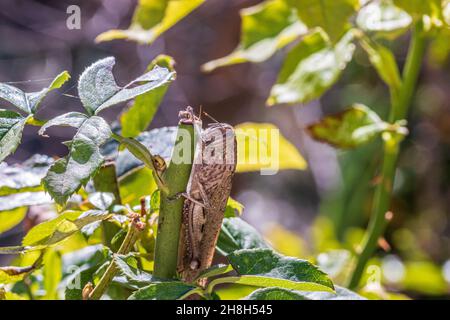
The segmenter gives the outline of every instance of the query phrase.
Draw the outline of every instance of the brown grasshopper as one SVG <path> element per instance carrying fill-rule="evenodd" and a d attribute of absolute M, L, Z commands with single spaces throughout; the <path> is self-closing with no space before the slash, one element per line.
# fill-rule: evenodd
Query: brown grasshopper
<path fill-rule="evenodd" d="M 186 191 L 183 195 L 186 199 L 183 206 L 182 221 L 178 257 L 178 271 L 184 281 L 189 282 L 195 281 L 201 272 L 211 266 L 212 261 L 226 206 L 230 194 L 232 183 L 232 178 L 235 172 L 237 159 L 236 155 L 237 145 L 233 127 L 224 123 L 217 123 L 209 125 L 205 130 L 201 130 L 201 121 L 194 116 L 194 123 L 197 122 L 200 133 L 196 145 L 194 161 Z"/>

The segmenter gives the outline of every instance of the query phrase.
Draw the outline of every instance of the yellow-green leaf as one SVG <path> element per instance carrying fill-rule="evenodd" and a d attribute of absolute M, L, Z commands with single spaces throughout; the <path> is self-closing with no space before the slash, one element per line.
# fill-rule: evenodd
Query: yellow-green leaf
<path fill-rule="evenodd" d="M 27 212 L 27 208 L 21 207 L 23 208 L 18 208 L 10 211 L 6 211 L 0 212 L 0 234 L 13 228 L 21 222 L 25 217 Z"/>
<path fill-rule="evenodd" d="M 306 27 L 296 16 L 295 10 L 287 4 L 285 0 L 273 0 L 263 2 L 255 6 L 241 10 L 242 25 L 241 34 L 241 41 L 237 48 L 229 55 L 219 59 L 211 61 L 202 66 L 202 69 L 209 72 L 216 68 L 223 66 L 246 62 L 261 62 L 268 59 L 278 50 L 284 47 L 295 40 L 307 31 Z"/>
<path fill-rule="evenodd" d="M 397 94 L 402 82 L 399 69 L 394 55 L 392 51 L 378 43 L 369 39 L 370 38 L 364 36 L 360 38 L 360 42 L 362 46 L 367 53 L 372 64 L 377 71 L 379 75 L 382 79 L 390 88 L 394 94 Z"/>
<path fill-rule="evenodd" d="M 116 29 L 107 31 L 97 36 L 96 42 L 108 41 L 116 39 L 124 39 L 136 41 L 145 44 L 149 44 L 156 40 L 161 35 L 203 3 L 206 0 L 140 0 L 134 14 L 132 23 L 128 29 L 122 30 Z"/>
<path fill-rule="evenodd" d="M 308 133 L 316 140 L 325 142 L 334 146 L 342 148 L 354 148 L 367 142 L 383 131 L 387 129 L 388 124 L 382 121 L 376 113 L 372 111 L 366 106 L 358 104 L 340 113 L 324 117 L 317 123 L 313 124 L 308 127 Z"/>
<path fill-rule="evenodd" d="M 360 5 L 360 0 L 319 0 L 321 1 L 313 0 L 288 0 L 297 10 L 298 15 L 300 18 L 309 28 L 320 27 L 327 33 L 332 41 L 335 42 L 350 28 L 349 18 L 354 14 L 355 14 Z"/>
<path fill-rule="evenodd" d="M 283 104 L 306 103 L 321 96 L 327 90 L 338 80 L 342 72 L 346 67 L 348 62 L 352 59 L 355 47 L 352 42 L 354 37 L 352 30 L 345 34 L 335 45 L 331 44 L 324 31 L 319 30 L 303 37 L 302 41 L 293 48 L 286 57 L 278 77 L 276 84 L 272 87 L 270 96 L 267 101 L 267 105 Z"/>
<path fill-rule="evenodd" d="M 383 0 L 369 3 L 359 11 L 356 22 L 359 28 L 369 33 L 373 33 L 380 36 L 392 39 L 402 34 L 408 29 L 412 22 L 411 16 L 403 10 L 395 6 L 391 0 Z"/>
<path fill-rule="evenodd" d="M 149 126 L 158 109 L 160 104 L 166 93 L 170 82 L 168 82 L 153 90 L 136 97 L 133 104 L 122 113 L 120 120 L 122 131 L 122 135 L 125 137 L 136 137 Z M 174 62 L 173 58 L 165 55 L 160 55 L 151 62 L 147 69 L 147 72 L 153 70 L 155 66 L 166 68 L 169 72 L 174 73 Z"/>
<path fill-rule="evenodd" d="M 96 221 L 108 219 L 109 215 L 108 213 L 100 210 L 90 210 L 85 212 L 77 211 L 67 211 L 61 214 L 57 217 L 51 220 L 39 224 L 32 228 L 24 238 L 22 242 L 22 246 L 48 246 L 60 242 L 78 231 L 86 225 Z"/>
<path fill-rule="evenodd" d="M 273 174 L 280 170 L 293 169 L 300 170 L 304 170 L 307 166 L 306 162 L 295 146 L 290 142 L 281 134 L 279 129 L 275 125 L 268 123 L 254 123 L 248 122 L 237 125 L 235 129 L 238 148 L 237 160 L 238 158 L 237 172 L 259 171 L 263 174 Z"/>

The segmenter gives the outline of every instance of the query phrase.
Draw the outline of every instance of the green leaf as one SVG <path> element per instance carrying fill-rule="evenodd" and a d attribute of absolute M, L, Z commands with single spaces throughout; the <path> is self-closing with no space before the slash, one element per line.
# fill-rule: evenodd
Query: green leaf
<path fill-rule="evenodd" d="M 412 22 L 411 16 L 403 10 L 397 7 L 389 0 L 382 0 L 369 3 L 362 8 L 359 12 L 356 21 L 359 28 L 366 32 L 391 39 L 395 38 L 407 31 Z"/>
<path fill-rule="evenodd" d="M 28 118 L 24 117 L 17 113 L 12 111 L 0 109 L 0 162 L 2 162 L 6 157 L 15 152 L 21 140 L 24 127 Z"/>
<path fill-rule="evenodd" d="M 206 0 L 140 0 L 134 14 L 132 22 L 129 28 L 124 30 L 110 30 L 97 36 L 96 41 L 108 41 L 116 39 L 124 39 L 136 41 L 140 43 L 149 44 L 156 40 L 162 34 L 186 16 Z"/>
<path fill-rule="evenodd" d="M 95 266 L 86 269 L 78 269 L 72 274 L 68 280 L 68 284 L 65 289 L 65 300 L 82 300 L 83 298 L 82 293 L 83 289 L 87 283 L 94 283 L 93 276 L 100 266 L 101 265 Z"/>
<path fill-rule="evenodd" d="M 26 192 L 13 194 L 6 196 L 0 197 L 0 212 L 3 211 L 13 210 L 18 208 L 53 203 L 51 197 L 43 191 L 38 192 Z"/>
<path fill-rule="evenodd" d="M 150 71 L 144 74 L 132 81 L 122 88 L 118 86 L 114 78 L 112 71 L 115 61 L 115 57 L 109 57 L 98 61 L 87 68 L 80 77 L 78 85 L 78 92 L 82 103 L 87 111 L 91 115 L 96 114 L 104 109 L 119 103 L 127 101 L 147 92 L 166 85 L 174 79 L 175 71 L 170 71 L 166 68 L 156 66 Z"/>
<path fill-rule="evenodd" d="M 248 296 L 242 300 L 309 300 L 303 295 L 299 293 L 301 292 L 275 287 L 271 287 L 265 288 L 258 289 L 254 291 Z"/>
<path fill-rule="evenodd" d="M 132 173 L 120 179 L 120 190 L 121 198 L 123 203 L 127 203 L 133 205 L 139 205 L 141 197 L 151 194 L 157 189 L 156 183 L 153 177 L 153 174 L 151 170 L 147 168 L 143 168 L 138 171 Z"/>
<path fill-rule="evenodd" d="M 350 108 L 342 112 L 322 118 L 318 123 L 313 124 L 308 127 L 309 134 L 315 139 L 332 145 L 341 148 L 354 148 L 366 143 L 384 131 L 389 129 L 390 125 L 381 120 L 377 114 L 364 105 L 356 104 Z"/>
<path fill-rule="evenodd" d="M 238 47 L 228 56 L 215 60 L 209 62 L 202 66 L 202 69 L 209 72 L 216 68 L 223 66 L 246 62 L 261 62 L 271 57 L 276 51 L 281 49 L 296 40 L 301 35 L 307 32 L 307 28 L 298 19 L 295 11 L 287 4 L 285 0 L 274 0 L 263 2 L 255 6 L 241 10 L 242 27 L 241 28 L 241 41 Z"/>
<path fill-rule="evenodd" d="M 122 135 L 126 137 L 136 137 L 149 126 L 159 107 L 159 106 L 167 91 L 169 82 L 166 82 L 165 84 L 153 90 L 139 96 L 135 99 L 134 103 L 121 114 L 120 120 L 122 131 Z M 175 62 L 174 62 L 173 58 L 165 55 L 161 55 L 154 59 L 147 69 L 148 71 L 152 70 L 155 66 L 163 67 L 165 68 L 175 75 L 173 66 Z"/>
<path fill-rule="evenodd" d="M 70 146 L 70 150 L 67 157 L 57 160 L 50 168 L 43 181 L 44 186 L 46 190 L 58 204 L 63 205 L 71 195 L 78 191 L 81 186 L 85 185 L 94 174 L 103 162 L 103 156 L 101 155 L 99 147 L 109 139 L 111 135 L 111 131 L 107 123 L 101 117 L 93 116 L 83 122 L 73 139 Z"/>
<path fill-rule="evenodd" d="M 165 282 L 155 283 L 148 286 L 142 288 L 134 292 L 128 299 L 131 300 L 170 300 L 181 299 L 191 294 L 194 290 L 198 289 L 195 287 L 182 282 L 174 281 L 172 282 Z"/>
<path fill-rule="evenodd" d="M 35 269 L 35 268 L 34 264 L 33 266 L 19 267 L 12 266 L 4 267 L 0 267 L 0 283 L 5 284 L 15 282 L 22 280 L 23 280 L 24 277 Z"/>
<path fill-rule="evenodd" d="M 57 291 L 59 283 L 62 279 L 62 265 L 61 256 L 59 252 L 55 250 L 49 250 L 44 254 L 43 261 L 44 266 L 43 269 L 43 280 L 44 288 L 46 292 L 45 298 L 48 299 L 54 300 L 58 299 Z"/>
<path fill-rule="evenodd" d="M 112 252 L 106 247 L 102 245 L 91 246 L 85 247 L 79 250 L 73 251 L 63 255 L 62 258 L 64 281 L 66 285 L 65 292 L 65 299 L 70 300 L 82 300 L 82 290 L 88 282 L 94 283 L 93 276 L 96 271 L 105 263 L 111 260 Z"/>
<path fill-rule="evenodd" d="M 382 121 L 378 115 L 367 107 L 361 104 L 357 104 L 342 112 L 322 118 L 319 122 L 311 125 L 307 129 L 309 134 L 315 139 L 332 145 L 341 148 L 354 148 L 366 143 L 388 128 L 388 124 Z"/>
<path fill-rule="evenodd" d="M 19 224 L 25 217 L 27 212 L 27 208 L 18 208 L 13 210 L 9 211 L 0 212 L 0 235 L 4 232 L 9 230 L 13 228 Z"/>
<path fill-rule="evenodd" d="M 31 229 L 23 239 L 22 244 L 24 246 L 48 246 L 59 242 L 74 234 L 83 227 L 93 222 L 107 219 L 110 215 L 110 213 L 99 210 L 90 210 L 85 212 L 75 211 L 67 211 L 61 214 L 57 217 L 51 220 L 49 220 L 37 225 Z"/>
<path fill-rule="evenodd" d="M 39 135 L 45 136 L 45 132 L 49 127 L 54 126 L 68 126 L 78 128 L 88 119 L 88 116 L 84 114 L 77 112 L 70 112 L 56 117 L 50 120 L 41 127 L 39 131 L 38 130 Z"/>
<path fill-rule="evenodd" d="M 114 202 L 115 198 L 113 193 L 105 192 L 95 192 L 88 195 L 88 199 L 90 203 L 98 209 L 103 210 L 108 210 Z"/>
<path fill-rule="evenodd" d="M 197 281 L 197 279 L 208 278 L 224 274 L 229 272 L 233 270 L 232 266 L 227 264 L 217 264 L 219 265 L 214 265 L 201 272 L 196 278 Z"/>
<path fill-rule="evenodd" d="M 335 286 L 335 292 L 317 292 L 299 291 L 298 293 L 304 296 L 308 299 L 313 300 L 367 300 L 367 299 L 348 289 L 339 286 Z"/>
<path fill-rule="evenodd" d="M 378 43 L 371 40 L 367 37 L 361 37 L 360 42 L 362 46 L 367 53 L 372 64 L 377 71 L 382 80 L 388 85 L 395 95 L 397 95 L 402 83 L 402 82 L 398 66 L 393 53 L 387 48 Z"/>
<path fill-rule="evenodd" d="M 217 245 L 217 250 L 223 255 L 227 255 L 235 251 L 242 249 L 265 248 L 270 248 L 261 235 L 250 225 L 240 218 L 235 218 L 224 218 L 218 240 Z"/>
<path fill-rule="evenodd" d="M 315 0 L 304 0 L 300 1 L 296 0 L 288 0 L 289 3 L 296 8 L 299 17 L 309 28 L 320 27 L 327 33 L 332 41 L 335 42 L 350 28 L 349 18 L 354 14 L 355 14 L 360 5 L 360 0 L 323 0 L 319 1 Z"/>
<path fill-rule="evenodd" d="M 136 139 L 138 141 L 142 144 L 154 155 L 159 155 L 168 163 L 170 160 L 173 148 L 175 144 L 177 131 L 177 127 L 162 127 L 141 133 Z M 138 169 L 140 169 L 144 166 L 143 162 L 132 155 L 130 151 L 127 149 L 122 151 L 121 151 L 117 157 L 116 164 L 117 176 L 123 177 L 133 172 Z"/>
<path fill-rule="evenodd" d="M 367 300 L 359 295 L 345 288 L 344 288 L 335 285 L 336 293 L 328 292 L 316 292 L 300 291 L 284 289 L 284 288 L 273 287 L 258 289 L 253 292 L 248 296 L 243 299 L 246 300 Z"/>
<path fill-rule="evenodd" d="M 227 257 L 233 267 L 241 277 L 235 283 L 265 287 L 277 286 L 289 289 L 312 291 L 333 291 L 334 289 L 332 282 L 325 273 L 319 270 L 316 266 L 305 260 L 301 260 L 296 258 L 283 256 L 270 249 L 243 249 L 229 254 Z"/>
<path fill-rule="evenodd" d="M 28 114 L 36 112 L 38 106 L 44 97 L 51 91 L 60 88 L 70 77 L 69 73 L 66 70 L 57 76 L 52 82 L 49 87 L 45 88 L 38 92 L 26 93 L 19 89 L 8 84 L 0 83 L 0 98 L 4 99 Z"/>
<path fill-rule="evenodd" d="M 227 204 L 224 215 L 225 218 L 229 218 L 239 216 L 242 214 L 244 207 L 244 205 L 235 200 L 230 197 L 229 196 L 227 203 Z"/>
<path fill-rule="evenodd" d="M 100 244 L 98 245 L 93 245 L 84 247 L 81 249 L 73 251 L 67 253 L 62 256 L 62 268 L 64 276 L 65 277 L 73 273 L 74 267 L 77 267 L 82 269 L 86 269 L 100 265 L 104 264 L 106 261 L 111 259 L 112 253 L 110 249 Z"/>
<path fill-rule="evenodd" d="M 70 79 L 70 75 L 67 71 L 63 71 L 63 72 L 56 76 L 56 77 L 52 82 L 49 87 L 45 88 L 38 92 L 28 93 L 26 93 L 27 100 L 30 108 L 30 112 L 35 113 L 36 111 L 38 106 L 42 100 L 49 92 L 60 88 L 64 83 Z"/>
<path fill-rule="evenodd" d="M 393 0 L 394 4 L 400 8 L 401 8 L 407 12 L 416 19 L 421 19 L 425 15 L 430 17 L 434 17 L 438 16 L 442 14 L 442 0 L 429 0 L 425 1 L 421 0 Z"/>
<path fill-rule="evenodd" d="M 271 175 L 276 173 L 280 170 L 286 170 L 290 169 L 299 170 L 303 170 L 307 168 L 307 163 L 294 145 L 282 135 L 279 128 L 272 124 L 268 123 L 258 123 L 246 122 L 235 126 L 235 131 L 237 143 L 237 172 L 242 172 L 259 171 L 264 175 Z"/>
<path fill-rule="evenodd" d="M 324 33 L 320 30 L 313 33 L 306 35 L 301 42 L 292 49 L 286 57 L 276 83 L 272 88 L 270 96 L 267 102 L 269 106 L 281 104 L 306 103 L 319 97 L 337 81 L 348 63 L 352 58 L 355 46 L 352 42 L 354 37 L 352 29 L 347 33 L 334 45 L 331 44 Z"/>
<path fill-rule="evenodd" d="M 141 270 L 137 267 L 137 263 L 135 258 L 127 256 L 115 255 L 113 260 L 116 265 L 121 273 L 125 276 L 128 282 L 139 285 L 147 285 L 149 284 L 154 280 L 151 274 Z M 130 259 L 134 260 L 134 266 L 130 265 L 129 262 Z"/>
<path fill-rule="evenodd" d="M 43 155 L 36 154 L 21 164 L 9 165 L 5 163 L 0 163 L 0 196 L 23 192 L 42 191 L 41 180 L 45 175 L 48 169 L 53 162 L 53 158 Z"/>

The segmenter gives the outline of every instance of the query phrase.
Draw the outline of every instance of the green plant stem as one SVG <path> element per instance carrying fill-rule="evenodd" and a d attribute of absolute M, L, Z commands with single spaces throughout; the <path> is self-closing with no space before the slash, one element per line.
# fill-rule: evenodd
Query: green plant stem
<path fill-rule="evenodd" d="M 113 259 L 107 269 L 89 296 L 89 300 L 99 300 L 105 292 L 108 286 L 116 274 L 117 272 L 117 267 Z M 125 255 L 130 252 L 135 243 L 139 236 L 140 230 L 132 223 L 131 223 L 128 230 L 124 240 L 121 245 L 117 253 L 121 255 Z"/>
<path fill-rule="evenodd" d="M 119 188 L 116 173 L 116 168 L 114 162 L 107 162 L 102 165 L 100 169 L 93 179 L 95 190 L 99 192 L 105 192 L 113 194 L 114 200 L 111 207 L 117 204 L 121 204 L 121 200 Z M 108 221 L 102 221 L 104 244 L 111 248 L 111 242 L 114 236 L 120 229 L 120 227 L 112 222 Z"/>
<path fill-rule="evenodd" d="M 177 197 L 180 193 L 185 192 L 191 170 L 194 157 L 195 136 L 194 131 L 194 125 L 190 124 L 179 124 L 175 146 L 172 155 L 172 159 L 174 159 L 174 155 L 180 155 L 180 150 L 190 150 L 189 161 L 180 161 L 183 163 L 177 163 L 173 160 L 162 176 L 168 189 L 167 193 L 161 192 L 160 210 L 158 221 L 158 227 L 155 247 L 154 266 L 154 276 L 160 278 L 169 279 L 176 278 L 178 253 L 179 237 L 184 199 L 181 197 Z M 186 137 L 189 141 L 185 141 Z"/>
<path fill-rule="evenodd" d="M 382 166 L 380 183 L 376 187 L 370 222 L 362 243 L 362 249 L 357 259 L 355 268 L 347 286 L 352 289 L 357 288 L 367 263 L 377 247 L 378 240 L 384 233 L 388 220 L 386 215 L 389 210 L 395 174 L 397 160 L 399 153 L 399 146 L 400 140 L 392 136 L 385 136 L 384 141 L 384 153 Z M 403 82 L 399 94 L 398 99 L 393 99 L 394 103 L 391 107 L 389 121 L 394 122 L 403 119 L 406 115 L 411 104 L 419 74 L 423 57 L 425 50 L 425 39 L 422 33 L 422 27 L 418 23 L 413 30 L 411 42 L 403 74 Z"/>

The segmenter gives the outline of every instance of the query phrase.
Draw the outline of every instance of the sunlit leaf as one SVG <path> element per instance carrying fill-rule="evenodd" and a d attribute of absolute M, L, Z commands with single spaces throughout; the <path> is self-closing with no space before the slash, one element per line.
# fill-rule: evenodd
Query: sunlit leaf
<path fill-rule="evenodd" d="M 97 36 L 96 41 L 108 41 L 116 39 L 126 39 L 136 41 L 140 43 L 150 44 L 166 31 L 186 16 L 206 0 L 140 0 L 133 17 L 133 20 L 129 28 L 124 30 L 109 30 Z"/>
<path fill-rule="evenodd" d="M 54 299 L 53 300 L 58 298 L 57 293 L 58 286 L 62 278 L 62 264 L 61 257 L 60 253 L 56 250 L 47 250 L 43 258 L 43 280 L 44 288 L 46 291 L 45 299 L 50 299 Z"/>
<path fill-rule="evenodd" d="M 128 299 L 131 300 L 172 300 L 181 299 L 187 295 L 191 292 L 197 288 L 182 282 L 174 281 L 172 282 L 165 282 L 155 283 L 148 286 L 142 288 L 134 292 Z"/>
<path fill-rule="evenodd" d="M 31 229 L 23 239 L 22 244 L 24 246 L 48 246 L 59 242 L 74 234 L 83 227 L 93 222 L 106 219 L 109 217 L 109 213 L 99 210 L 90 210 L 85 212 L 77 211 L 66 211 L 55 218 L 37 225 Z"/>
<path fill-rule="evenodd" d="M 273 174 L 280 170 L 292 169 L 301 170 L 305 169 L 307 165 L 306 162 L 299 152 L 296 147 L 283 136 L 278 128 L 272 124 L 268 123 L 254 123 L 248 122 L 237 125 L 235 128 L 237 143 L 237 172 L 259 171 L 263 174 Z"/>
<path fill-rule="evenodd" d="M 149 149 L 152 154 L 161 156 L 166 162 L 169 162 L 175 142 L 177 131 L 177 127 L 163 127 L 141 133 L 136 139 L 142 144 Z M 136 169 L 141 169 L 144 165 L 141 161 L 131 154 L 131 152 L 126 149 L 119 152 L 116 163 L 117 176 L 122 177 L 131 173 Z"/>
<path fill-rule="evenodd" d="M 121 129 L 122 129 L 121 134 L 126 137 L 136 137 L 148 127 L 157 111 L 161 102 L 164 97 L 167 90 L 169 82 L 153 90 L 139 96 L 135 99 L 133 104 L 122 113 L 120 117 Z M 164 67 L 171 72 L 174 72 L 174 61 L 172 57 L 161 55 L 154 59 L 147 69 L 147 71 L 151 71 L 156 66 Z"/>
<path fill-rule="evenodd" d="M 43 155 L 36 154 L 21 164 L 9 165 L 5 163 L 0 163 L 0 196 L 8 195 L 13 193 L 37 191 L 42 191 L 41 180 L 45 175 L 48 169 L 53 162 L 53 158 Z"/>
<path fill-rule="evenodd" d="M 241 215 L 244 209 L 244 205 L 235 200 L 230 197 L 229 198 L 227 202 L 227 205 L 225 210 L 224 217 L 228 218 L 232 217 L 239 216 Z"/>
<path fill-rule="evenodd" d="M 334 291 L 333 283 L 326 274 L 306 260 L 301 260 L 296 258 L 283 256 L 274 252 L 270 249 L 243 249 L 230 253 L 227 257 L 229 261 L 238 274 L 242 276 L 236 283 L 265 287 L 277 286 L 289 289 L 312 291 Z"/>
<path fill-rule="evenodd" d="M 390 87 L 394 94 L 398 94 L 402 82 L 398 66 L 394 55 L 392 51 L 378 43 L 375 42 L 366 37 L 361 37 L 360 42 L 362 46 L 367 53 L 372 64 L 384 82 Z"/>
<path fill-rule="evenodd" d="M 0 212 L 0 235 L 4 232 L 9 230 L 13 228 L 21 222 L 25 217 L 27 212 L 27 208 L 17 208 L 17 209 L 10 211 L 6 211 Z"/>
<path fill-rule="evenodd" d="M 103 156 L 101 155 L 99 147 L 110 138 L 111 132 L 109 126 L 102 117 L 93 116 L 84 121 L 78 130 L 71 143 L 69 153 L 67 157 L 57 160 L 50 168 L 43 181 L 44 186 L 46 190 L 58 204 L 64 204 L 70 196 L 79 190 L 79 188 L 87 183 L 92 175 L 98 170 L 103 161 Z"/>
<path fill-rule="evenodd" d="M 80 77 L 78 85 L 78 92 L 82 103 L 87 111 L 91 115 L 96 114 L 104 109 L 119 103 L 127 101 L 147 92 L 166 85 L 174 79 L 175 73 L 170 71 L 166 68 L 156 66 L 150 71 L 140 76 L 123 87 L 119 87 L 116 82 L 112 71 L 115 61 L 115 57 L 109 57 L 98 61 L 87 68 Z"/>
<path fill-rule="evenodd" d="M 319 31 L 304 36 L 301 42 L 292 49 L 286 57 L 276 83 L 272 88 L 267 103 L 270 106 L 278 104 L 306 103 L 314 99 L 318 98 L 338 80 L 342 72 L 352 58 L 355 46 L 352 42 L 354 37 L 353 33 L 350 29 L 335 45 L 332 45 L 323 32 Z"/>
<path fill-rule="evenodd" d="M 2 162 L 6 157 L 15 152 L 22 138 L 22 133 L 28 117 L 23 117 L 18 113 L 12 111 L 0 109 L 0 162 Z"/>
<path fill-rule="evenodd" d="M 337 114 L 324 117 L 317 123 L 313 124 L 308 127 L 308 133 L 316 140 L 325 142 L 334 146 L 341 148 L 354 148 L 371 140 L 382 132 L 387 129 L 387 124 L 382 121 L 378 115 L 367 107 L 359 104 L 353 106 L 349 109 Z"/>
<path fill-rule="evenodd" d="M 356 22 L 359 28 L 360 28 L 366 32 L 374 33 L 378 36 L 386 37 L 392 39 L 402 34 L 408 29 L 412 22 L 411 16 L 403 10 L 393 5 L 392 0 L 383 0 L 381 1 L 375 1 L 367 4 L 359 11 Z"/>
<path fill-rule="evenodd" d="M 253 292 L 248 296 L 243 299 L 246 300 L 367 300 L 359 295 L 345 288 L 335 286 L 335 292 L 315 292 L 292 290 L 281 288 L 273 287 L 275 288 L 266 288 L 258 289 Z"/>
<path fill-rule="evenodd" d="M 134 284 L 142 285 L 146 285 L 150 284 L 153 280 L 152 275 L 146 272 L 141 270 L 136 266 L 131 266 L 128 262 L 129 259 L 135 259 L 135 258 L 117 255 L 115 255 L 113 259 L 114 262 L 118 268 L 120 273 L 124 275 L 128 281 Z"/>
<path fill-rule="evenodd" d="M 330 39 L 335 42 L 350 28 L 349 19 L 351 16 L 355 14 L 360 5 L 360 0 L 323 0 L 319 1 L 315 0 L 304 0 L 300 1 L 296 0 L 287 0 L 291 5 L 295 7 L 300 18 L 309 28 L 320 27 L 329 35 Z"/>
<path fill-rule="evenodd" d="M 421 0 L 393 0 L 394 4 L 400 8 L 406 11 L 414 17 L 418 19 L 425 15 L 432 17 L 436 17 L 442 15 L 442 0 L 429 0 L 425 1 Z"/>
<path fill-rule="evenodd" d="M 8 84 L 0 83 L 0 98 L 5 100 L 11 103 L 20 109 L 28 114 L 36 111 L 38 106 L 44 97 L 51 91 L 60 88 L 66 81 L 70 79 L 70 75 L 66 70 L 57 76 L 52 82 L 49 87 L 45 88 L 38 92 L 26 93 L 19 89 Z"/>
<path fill-rule="evenodd" d="M 298 19 L 294 10 L 287 4 L 285 0 L 274 0 L 263 2 L 253 7 L 241 10 L 242 25 L 241 30 L 241 41 L 237 48 L 228 56 L 215 60 L 209 62 L 202 66 L 204 71 L 211 71 L 216 68 L 223 66 L 246 62 L 261 62 L 271 57 L 277 50 L 281 49 L 297 39 L 301 35 L 305 33 L 308 29 Z"/>
<path fill-rule="evenodd" d="M 405 263 L 405 275 L 402 281 L 402 287 L 406 290 L 433 296 L 443 295 L 448 292 L 448 285 L 443 276 L 442 269 L 437 265 L 430 261 L 411 261 Z"/>
<path fill-rule="evenodd" d="M 199 279 L 212 277 L 224 274 L 229 272 L 233 270 L 233 269 L 231 265 L 223 264 L 217 264 L 219 265 L 214 265 L 203 271 L 198 275 L 196 279 Z"/>
<path fill-rule="evenodd" d="M 55 126 L 68 126 L 78 128 L 87 120 L 88 116 L 82 113 L 76 112 L 68 112 L 68 113 L 61 115 L 51 119 L 47 122 L 40 128 L 39 133 L 41 135 L 45 135 L 45 131 L 50 127 Z"/>
<path fill-rule="evenodd" d="M 309 300 L 305 296 L 301 295 L 299 291 L 291 290 L 282 288 L 272 287 L 267 288 L 258 289 L 254 291 L 248 296 L 242 300 Z"/>
<path fill-rule="evenodd" d="M 23 207 L 32 206 L 38 205 L 49 204 L 53 203 L 52 198 L 47 194 L 43 190 L 38 192 L 26 192 L 18 193 L 0 197 L 0 212 L 3 211 L 12 210 Z"/>
<path fill-rule="evenodd" d="M 139 205 L 141 197 L 146 196 L 153 193 L 157 188 L 156 182 L 153 177 L 152 171 L 148 168 L 143 168 L 138 171 L 132 173 L 120 179 L 120 191 L 122 200 L 124 203 L 128 203 L 132 205 Z"/>
<path fill-rule="evenodd" d="M 299 293 L 303 295 L 307 298 L 311 300 L 366 300 L 365 298 L 350 290 L 339 286 L 335 286 L 335 292 L 317 292 L 299 291 Z"/>
<path fill-rule="evenodd" d="M 13 266 L 10 266 L 6 267 L 0 267 L 0 283 L 4 284 L 8 283 L 15 282 L 22 280 L 25 276 L 35 269 L 35 266 L 17 267 Z"/>
<path fill-rule="evenodd" d="M 115 200 L 114 194 L 107 192 L 96 192 L 89 194 L 88 197 L 89 202 L 97 208 L 101 210 L 108 210 Z"/>
<path fill-rule="evenodd" d="M 227 255 L 237 250 L 243 249 L 264 248 L 269 248 L 268 244 L 264 240 L 262 236 L 250 225 L 240 218 L 224 218 L 218 240 L 217 245 L 217 249 L 222 255 Z"/>

